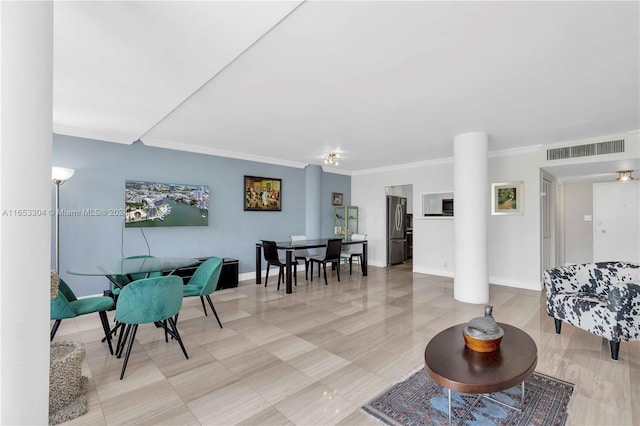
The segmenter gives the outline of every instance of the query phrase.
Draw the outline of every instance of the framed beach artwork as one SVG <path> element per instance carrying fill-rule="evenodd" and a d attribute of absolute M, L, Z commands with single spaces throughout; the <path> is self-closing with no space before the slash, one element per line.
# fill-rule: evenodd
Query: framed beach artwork
<path fill-rule="evenodd" d="M 244 176 L 244 211 L 281 211 L 281 198 L 282 180 L 277 178 L 273 178 L 250 176 Z"/>
<path fill-rule="evenodd" d="M 492 186 L 492 215 L 520 215 L 524 214 L 524 208 L 523 204 L 524 194 L 524 181 L 517 181 L 515 182 L 493 183 Z"/>

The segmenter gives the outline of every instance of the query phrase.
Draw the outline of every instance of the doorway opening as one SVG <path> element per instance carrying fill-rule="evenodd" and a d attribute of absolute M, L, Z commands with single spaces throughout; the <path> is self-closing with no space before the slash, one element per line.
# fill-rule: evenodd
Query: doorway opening
<path fill-rule="evenodd" d="M 413 185 L 399 185 L 385 187 L 386 197 L 386 252 L 387 266 L 412 263 L 413 253 Z"/>

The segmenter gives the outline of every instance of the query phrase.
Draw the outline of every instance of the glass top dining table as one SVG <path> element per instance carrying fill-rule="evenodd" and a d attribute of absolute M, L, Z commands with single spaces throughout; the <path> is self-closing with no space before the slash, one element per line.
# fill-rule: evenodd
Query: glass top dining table
<path fill-rule="evenodd" d="M 114 282 L 113 277 L 117 275 L 130 276 L 134 274 L 157 272 L 172 272 L 179 268 L 191 266 L 197 264 L 198 260 L 194 258 L 170 257 L 138 257 L 136 258 L 127 258 L 103 264 L 90 266 L 81 266 L 67 270 L 68 273 L 73 275 L 94 276 L 105 276 Z M 121 286 L 117 282 L 116 285 Z"/>

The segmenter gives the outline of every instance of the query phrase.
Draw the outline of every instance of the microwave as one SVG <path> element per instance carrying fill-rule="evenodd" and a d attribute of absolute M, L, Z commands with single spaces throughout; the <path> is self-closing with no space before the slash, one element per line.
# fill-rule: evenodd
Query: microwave
<path fill-rule="evenodd" d="M 454 214 L 454 200 L 452 199 L 443 199 L 442 202 L 442 211 L 443 215 L 448 216 L 453 216 Z"/>

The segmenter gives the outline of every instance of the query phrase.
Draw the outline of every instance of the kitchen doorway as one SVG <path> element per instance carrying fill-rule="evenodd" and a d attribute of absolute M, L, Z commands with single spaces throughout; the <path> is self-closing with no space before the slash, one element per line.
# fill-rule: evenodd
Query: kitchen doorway
<path fill-rule="evenodd" d="M 386 217 L 387 221 L 386 226 L 386 252 L 387 266 L 389 266 L 412 263 L 413 253 L 413 185 L 385 186 L 386 198 Z"/>

